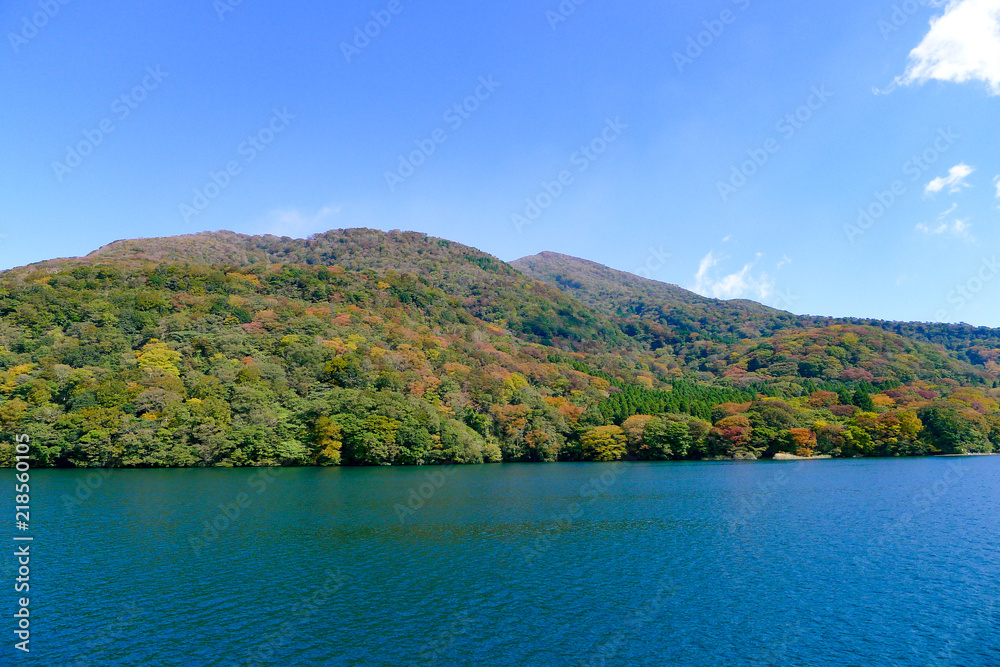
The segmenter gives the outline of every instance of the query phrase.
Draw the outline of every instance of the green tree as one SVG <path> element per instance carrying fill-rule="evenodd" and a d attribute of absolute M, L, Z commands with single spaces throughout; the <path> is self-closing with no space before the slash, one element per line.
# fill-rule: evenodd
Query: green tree
<path fill-rule="evenodd" d="M 947 454 L 960 454 L 992 451 L 992 446 L 987 437 L 977 429 L 973 421 L 963 416 L 956 408 L 933 406 L 919 410 L 918 417 L 923 426 L 922 439 L 935 451 Z"/>
<path fill-rule="evenodd" d="M 354 418 L 343 425 L 349 452 L 349 459 L 351 463 L 363 465 L 385 465 L 393 463 L 398 456 L 399 448 L 396 442 L 396 434 L 401 426 L 401 422 L 376 414 L 371 414 L 360 420 Z"/>
<path fill-rule="evenodd" d="M 666 460 L 672 458 L 685 458 L 694 442 L 688 424 L 684 422 L 659 415 L 647 423 L 644 435 L 647 446 L 645 458 L 652 460 Z"/>
<path fill-rule="evenodd" d="M 859 388 L 854 394 L 852 398 L 851 403 L 866 412 L 875 412 L 876 408 L 871 395 Z"/>

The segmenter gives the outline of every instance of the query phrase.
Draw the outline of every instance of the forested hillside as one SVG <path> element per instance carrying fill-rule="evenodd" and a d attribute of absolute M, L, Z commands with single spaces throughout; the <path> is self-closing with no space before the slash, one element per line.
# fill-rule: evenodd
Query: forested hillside
<path fill-rule="evenodd" d="M 676 354 L 690 360 L 703 354 L 697 341 L 710 341 L 727 345 L 768 337 L 792 329 L 814 329 L 839 325 L 872 327 L 903 336 L 916 342 L 942 346 L 956 359 L 979 367 L 995 375 L 1000 371 L 1000 330 L 959 324 L 897 322 L 857 318 L 837 318 L 796 315 L 746 300 L 723 301 L 704 297 L 674 285 L 647 279 L 585 260 L 550 252 L 513 261 L 515 268 L 543 282 L 557 287 L 598 311 L 618 321 L 631 335 L 653 347 L 670 346 Z"/>
<path fill-rule="evenodd" d="M 368 465 L 619 459 L 758 458 L 779 452 L 847 456 L 988 452 L 1000 444 L 1000 390 L 996 389 L 998 344 L 946 349 L 921 336 L 901 336 L 889 328 L 803 319 L 748 302 L 720 303 L 634 276 L 615 283 L 615 274 L 577 275 L 547 285 L 476 249 L 414 233 L 345 230 L 316 235 L 306 240 L 221 233 L 116 242 L 82 258 L 53 260 L 0 273 L 0 463 L 11 464 L 13 434 L 30 434 L 39 466 Z"/>

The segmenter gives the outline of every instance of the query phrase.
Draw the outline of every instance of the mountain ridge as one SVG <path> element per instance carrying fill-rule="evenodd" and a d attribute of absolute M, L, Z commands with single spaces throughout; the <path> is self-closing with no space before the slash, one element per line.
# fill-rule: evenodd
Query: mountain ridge
<path fill-rule="evenodd" d="M 959 327 L 922 328 L 924 338 L 942 337 L 949 347 L 890 330 L 923 325 L 874 326 L 797 316 L 750 302 L 723 302 L 556 253 L 507 263 L 474 248 L 414 232 L 338 229 L 300 239 L 221 232 L 112 242 L 81 258 L 53 259 L 0 273 L 0 464 L 13 464 L 13 432 L 30 436 L 36 465 L 79 466 L 411 465 L 451 463 L 761 458 L 774 455 L 895 456 L 993 451 L 1000 446 L 1000 346 Z"/>

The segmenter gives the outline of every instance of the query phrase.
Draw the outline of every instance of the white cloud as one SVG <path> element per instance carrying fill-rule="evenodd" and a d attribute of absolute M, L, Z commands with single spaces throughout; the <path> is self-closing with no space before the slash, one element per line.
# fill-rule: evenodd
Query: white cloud
<path fill-rule="evenodd" d="M 948 217 L 953 212 L 958 209 L 958 204 L 954 203 L 948 210 L 943 212 L 938 216 L 937 220 L 942 220 Z"/>
<path fill-rule="evenodd" d="M 929 31 L 918 46 L 910 52 L 906 72 L 895 80 L 892 86 L 901 85 L 921 84 L 933 80 L 961 83 L 972 81 L 987 82 L 991 95 L 1000 95 L 1000 0 L 951 0 L 946 6 L 944 14 L 931 20 Z"/>
<path fill-rule="evenodd" d="M 957 193 L 964 187 L 970 187 L 963 181 L 976 170 L 962 162 L 949 170 L 948 176 L 936 178 L 929 182 L 925 187 L 925 194 L 935 194 L 941 191 L 947 187 L 950 193 Z"/>
<path fill-rule="evenodd" d="M 719 260 L 715 258 L 713 252 L 711 251 L 700 261 L 699 269 L 695 277 L 698 285 L 702 285 L 707 276 L 709 270 L 718 264 Z"/>
<path fill-rule="evenodd" d="M 328 231 L 328 227 L 324 221 L 340 213 L 340 207 L 326 206 L 314 213 L 304 213 L 295 207 L 273 210 L 267 215 L 264 233 L 280 236 L 304 237 L 317 232 Z"/>
<path fill-rule="evenodd" d="M 777 270 L 781 270 L 785 266 L 792 263 L 792 261 L 787 255 L 783 255 L 782 260 L 779 261 L 776 268 Z"/>
<path fill-rule="evenodd" d="M 774 284 L 764 272 L 754 276 L 753 270 L 761 256 L 759 252 L 753 262 L 745 264 L 740 271 L 714 278 L 712 269 L 719 265 L 721 260 L 715 257 L 713 252 L 709 252 L 701 261 L 696 275 L 694 291 L 702 295 L 722 299 L 750 298 L 765 299 L 774 293 Z"/>
<path fill-rule="evenodd" d="M 965 219 L 955 219 L 952 223 L 944 222 L 932 227 L 923 223 L 916 224 L 916 229 L 930 235 L 939 235 L 949 233 L 961 238 L 970 238 L 969 230 L 972 226 L 968 218 Z"/>
<path fill-rule="evenodd" d="M 994 178 L 994 183 L 996 187 L 996 196 L 999 200 L 1000 198 L 1000 175 L 999 175 Z"/>

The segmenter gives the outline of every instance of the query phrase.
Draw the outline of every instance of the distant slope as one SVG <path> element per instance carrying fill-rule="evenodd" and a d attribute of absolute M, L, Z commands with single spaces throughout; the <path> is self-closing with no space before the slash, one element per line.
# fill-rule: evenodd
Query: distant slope
<path fill-rule="evenodd" d="M 680 357 L 690 360 L 692 355 L 702 355 L 705 349 L 695 341 L 711 341 L 731 345 L 741 341 L 763 339 L 791 329 L 805 330 L 837 326 L 869 326 L 919 342 L 943 346 L 956 360 L 985 369 L 995 376 L 1000 370 L 1000 330 L 961 324 L 913 323 L 855 318 L 837 318 L 795 315 L 746 300 L 725 301 L 703 297 L 674 285 L 647 279 L 585 260 L 550 252 L 543 253 L 511 262 L 514 267 L 530 276 L 566 291 L 601 313 L 620 320 L 619 324 L 627 333 L 647 343 L 654 349 L 669 345 Z"/>
<path fill-rule="evenodd" d="M 513 261 L 511 265 L 530 276 L 568 292 L 584 303 L 611 316 L 622 318 L 640 317 L 671 327 L 681 334 L 692 332 L 707 333 L 711 338 L 732 341 L 747 338 L 758 338 L 797 324 L 799 319 L 794 315 L 747 300 L 726 301 L 704 297 L 675 285 L 647 279 L 586 260 L 551 252 L 542 253 Z"/>

